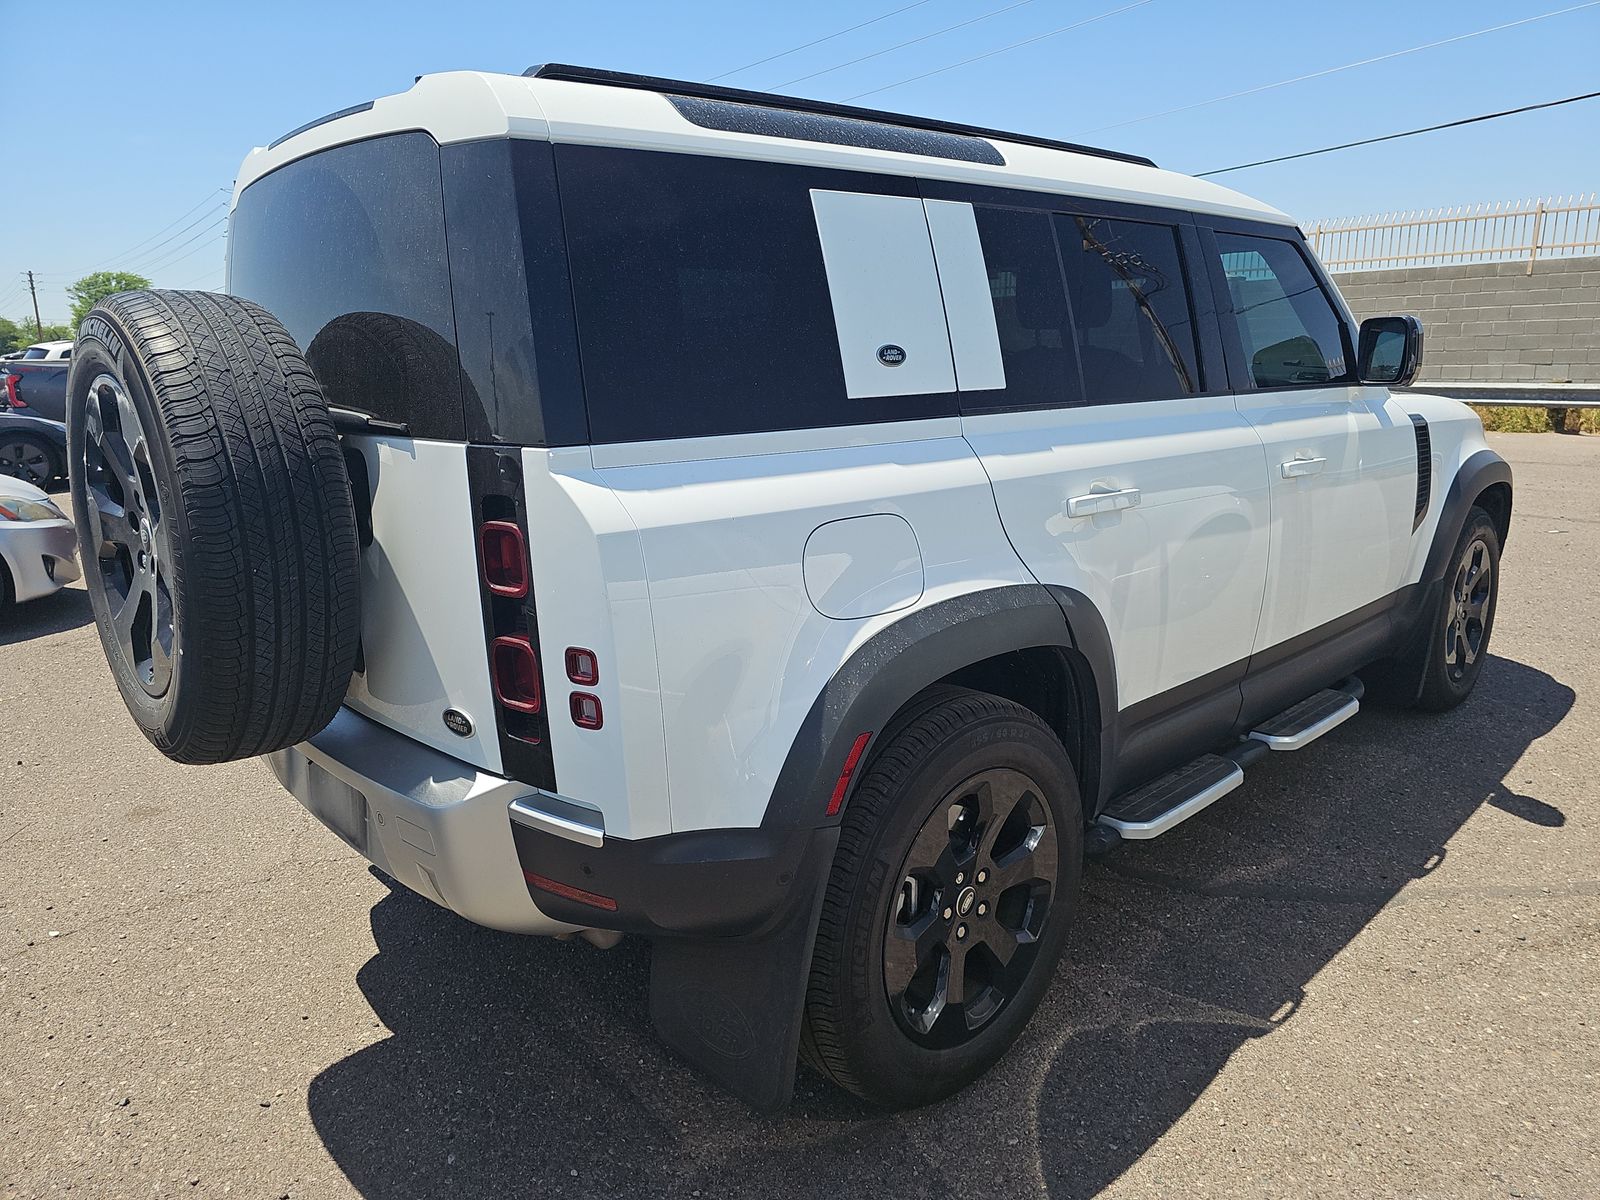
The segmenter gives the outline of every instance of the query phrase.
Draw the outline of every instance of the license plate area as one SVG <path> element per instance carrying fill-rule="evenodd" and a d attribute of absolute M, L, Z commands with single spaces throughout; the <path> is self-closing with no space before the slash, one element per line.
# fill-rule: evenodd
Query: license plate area
<path fill-rule="evenodd" d="M 365 795 L 309 759 L 306 763 L 307 774 L 305 790 L 301 798 L 306 808 L 345 842 L 366 857 L 368 847 L 368 806 Z"/>

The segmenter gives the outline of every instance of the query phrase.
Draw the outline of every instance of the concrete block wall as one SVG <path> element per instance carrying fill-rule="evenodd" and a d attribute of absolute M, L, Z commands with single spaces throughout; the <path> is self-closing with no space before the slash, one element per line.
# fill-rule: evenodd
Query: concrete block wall
<path fill-rule="evenodd" d="M 1539 260 L 1530 276 L 1526 261 L 1485 263 L 1354 272 L 1334 275 L 1336 284 L 1357 318 L 1405 312 L 1421 317 L 1425 332 L 1424 366 L 1419 380 L 1600 383 L 1600 257 Z"/>

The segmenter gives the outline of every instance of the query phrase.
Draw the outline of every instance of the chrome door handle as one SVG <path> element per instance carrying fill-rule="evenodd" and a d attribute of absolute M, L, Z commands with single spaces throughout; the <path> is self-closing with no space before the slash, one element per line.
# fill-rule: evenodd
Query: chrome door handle
<path fill-rule="evenodd" d="M 1282 477 L 1287 478 L 1305 477 L 1321 473 L 1326 464 L 1326 459 L 1321 457 L 1297 457 L 1279 464 Z"/>
<path fill-rule="evenodd" d="M 1096 491 L 1069 498 L 1065 507 L 1066 515 L 1073 518 L 1090 516 L 1139 506 L 1141 495 L 1139 488 L 1124 488 L 1123 489 Z"/>

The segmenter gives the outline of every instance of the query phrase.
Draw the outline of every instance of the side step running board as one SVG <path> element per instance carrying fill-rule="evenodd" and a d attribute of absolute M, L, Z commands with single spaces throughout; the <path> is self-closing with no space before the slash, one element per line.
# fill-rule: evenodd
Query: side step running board
<path fill-rule="evenodd" d="M 1247 736 L 1277 751 L 1298 750 L 1357 714 L 1360 706 L 1358 697 L 1342 690 L 1326 689 L 1302 701 L 1250 732 Z"/>
<path fill-rule="evenodd" d="M 1125 839 L 1150 839 L 1164 833 L 1238 787 L 1244 780 L 1244 767 L 1269 751 L 1299 750 L 1357 714 L 1363 689 L 1359 680 L 1352 679 L 1312 695 L 1251 731 L 1237 746 L 1223 754 L 1207 754 L 1111 801 L 1090 834 L 1090 852 L 1098 853 Z"/>
<path fill-rule="evenodd" d="M 1116 799 L 1098 820 L 1126 839 L 1148 839 L 1156 837 L 1200 811 L 1241 784 L 1245 778 L 1242 768 L 1231 760 L 1217 755 L 1206 755 Z"/>

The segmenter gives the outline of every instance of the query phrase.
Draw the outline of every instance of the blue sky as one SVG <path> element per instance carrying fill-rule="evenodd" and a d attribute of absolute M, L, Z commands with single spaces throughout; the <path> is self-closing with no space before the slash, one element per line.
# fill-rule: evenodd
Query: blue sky
<path fill-rule="evenodd" d="M 65 284 L 90 269 L 139 268 L 161 286 L 220 287 L 223 246 L 214 208 L 248 149 L 324 112 L 407 87 L 416 74 L 464 67 L 519 72 L 533 62 L 564 61 L 692 79 L 709 78 L 912 2 L 908 0 L 809 0 L 804 4 L 764 5 L 723 0 L 570 3 L 346 2 L 81 4 L 66 9 L 11 0 L 4 8 L 6 67 L 0 74 L 0 106 L 8 117 L 0 200 L 0 315 L 20 317 L 29 307 L 19 272 L 39 272 L 44 320 L 66 319 Z M 724 79 L 763 90 L 977 17 L 967 26 L 793 84 L 784 90 L 838 101 L 1034 37 L 1033 43 L 862 98 L 859 103 L 1137 150 L 1176 170 L 1200 171 L 1600 88 L 1600 5 L 1344 72 L 1140 121 L 1135 118 L 1570 6 L 1579 0 L 1298 3 L 1281 0 L 1152 0 L 1058 36 L 1038 36 L 1126 5 L 1125 0 L 925 0 L 888 19 Z M 1458 130 L 1228 175 L 1221 179 L 1305 219 L 1600 190 L 1600 100 Z"/>

